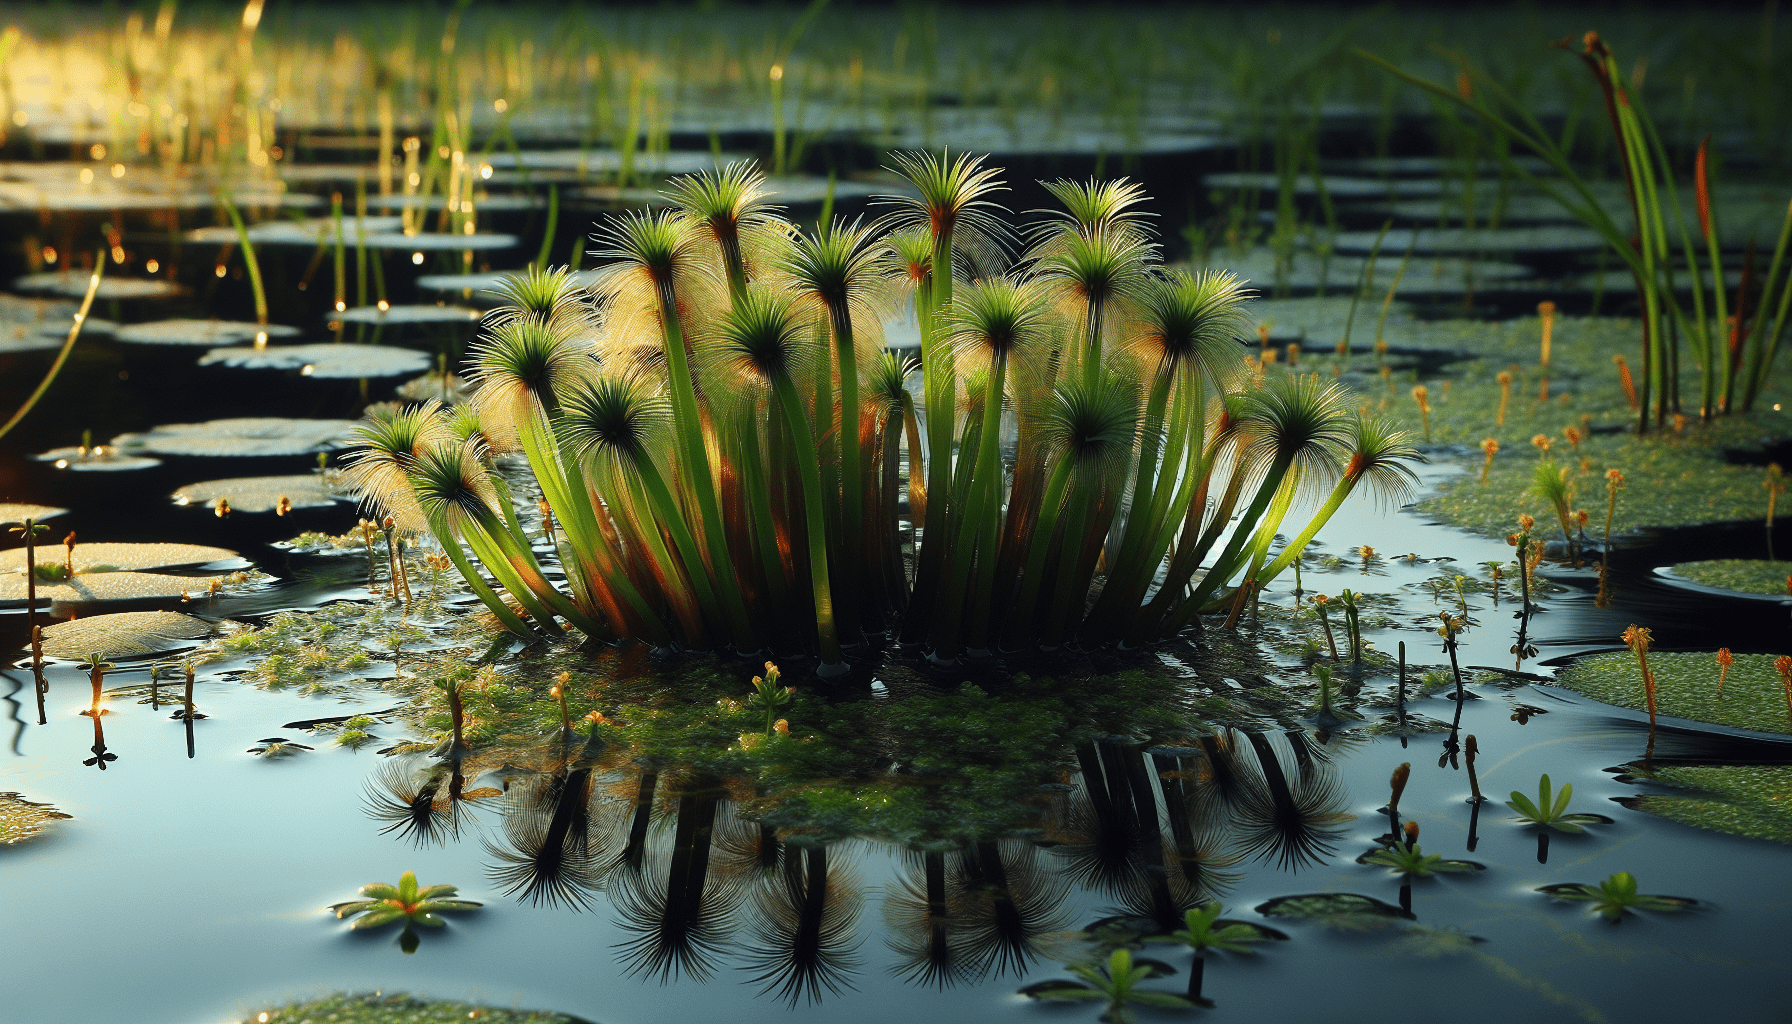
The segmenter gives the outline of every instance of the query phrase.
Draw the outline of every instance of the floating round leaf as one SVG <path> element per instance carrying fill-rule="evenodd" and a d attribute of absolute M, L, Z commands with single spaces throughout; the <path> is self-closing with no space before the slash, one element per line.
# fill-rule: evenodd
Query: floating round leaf
<path fill-rule="evenodd" d="M 72 554 L 72 563 L 75 574 L 87 573 L 102 566 L 115 570 L 141 571 L 200 565 L 236 558 L 238 552 L 218 547 L 178 543 L 93 542 L 77 544 Z M 25 565 L 25 552 L 22 547 L 0 551 L 0 573 L 22 573 Z M 53 548 L 40 542 L 36 562 L 41 566 L 50 562 L 62 564 L 60 544 Z"/>
<path fill-rule="evenodd" d="M 421 372 L 429 367 L 431 358 L 425 353 L 399 347 L 344 343 L 315 344 L 258 348 L 217 348 L 207 353 L 199 362 L 200 366 L 217 365 L 248 369 L 300 370 L 304 375 L 324 379 L 351 379 L 384 377 Z"/>
<path fill-rule="evenodd" d="M 136 344 L 214 346 L 254 340 L 261 333 L 270 339 L 298 336 L 298 328 L 282 325 L 261 325 L 253 322 L 193 319 L 172 319 L 160 321 L 127 325 L 117 329 L 115 336 L 118 341 Z"/>
<path fill-rule="evenodd" d="M 0 525 L 7 525 L 22 522 L 26 519 L 41 521 L 66 514 L 68 509 L 25 503 L 10 503 L 0 502 Z"/>
<path fill-rule="evenodd" d="M 173 497 L 177 504 L 186 505 L 213 506 L 221 498 L 227 501 L 232 512 L 259 513 L 279 510 L 283 498 L 287 508 L 328 507 L 338 499 L 331 492 L 322 476 L 315 474 L 290 475 L 237 478 L 207 481 L 186 485 L 175 491 Z"/>
<path fill-rule="evenodd" d="M 205 596 L 214 582 L 221 585 L 226 578 L 217 576 L 182 576 L 130 571 L 92 571 L 53 581 L 39 579 L 36 585 L 36 596 L 40 610 L 47 601 L 54 617 L 61 618 L 97 605 L 180 602 L 185 595 L 196 600 Z M 0 574 L 0 607 L 23 607 L 28 599 L 27 581 L 23 573 Z"/>
<path fill-rule="evenodd" d="M 291 245 L 312 246 L 333 244 L 336 238 L 334 218 L 313 218 L 303 220 L 269 221 L 249 226 L 246 230 L 252 245 Z M 235 228 L 228 224 L 189 230 L 183 237 L 191 242 L 233 245 L 238 241 Z M 359 232 L 363 235 L 393 232 L 401 227 L 401 218 L 390 216 L 372 216 L 359 219 Z M 355 218 L 343 218 L 345 245 L 354 245 L 358 236 Z"/>
<path fill-rule="evenodd" d="M 214 420 L 206 422 L 162 425 L 144 433 L 120 435 L 111 442 L 119 448 L 163 455 L 259 457 L 308 454 L 332 447 L 356 426 L 355 421 L 250 417 Z"/>
<path fill-rule="evenodd" d="M 184 290 L 170 281 L 153 279 L 103 276 L 95 296 L 101 301 L 168 298 L 181 294 Z M 20 291 L 37 292 L 75 296 L 85 296 L 89 283 L 88 273 L 50 271 L 25 275 L 14 280 L 13 286 Z"/>
<path fill-rule="evenodd" d="M 96 615 L 54 624 L 43 629 L 43 648 L 46 655 L 66 659 L 84 659 L 94 651 L 108 657 L 126 657 L 156 653 L 192 645 L 216 631 L 216 624 L 197 617 L 170 611 L 140 611 Z"/>
<path fill-rule="evenodd" d="M 114 445 L 103 445 L 91 447 L 69 446 L 52 449 L 32 456 L 33 460 L 54 463 L 56 468 L 78 471 L 125 471 L 151 468 L 161 465 L 161 460 L 152 457 L 122 454 Z"/>
<path fill-rule="evenodd" d="M 376 306 L 362 306 L 349 309 L 342 313 L 333 315 L 332 319 L 350 323 L 394 324 L 447 323 L 474 323 L 483 316 L 479 310 L 458 306 L 416 304 L 412 305 L 393 305 L 383 310 Z"/>
<path fill-rule="evenodd" d="M 70 819 L 70 815 L 58 811 L 50 805 L 25 799 L 18 792 L 0 792 L 0 845 L 14 845 L 40 838 L 45 835 L 52 821 Z"/>
<path fill-rule="evenodd" d="M 409 235 L 396 232 L 369 233 L 358 241 L 367 248 L 412 251 L 439 251 L 486 250 L 509 248 L 517 245 L 517 237 L 509 234 L 482 232 L 470 234 L 460 233 L 424 233 Z"/>
<path fill-rule="evenodd" d="M 1256 907 L 1256 912 L 1265 916 L 1310 920 L 1342 927 L 1378 927 L 1392 919 L 1411 918 L 1412 914 L 1398 907 L 1374 898 L 1350 893 L 1318 893 L 1274 898 Z"/>

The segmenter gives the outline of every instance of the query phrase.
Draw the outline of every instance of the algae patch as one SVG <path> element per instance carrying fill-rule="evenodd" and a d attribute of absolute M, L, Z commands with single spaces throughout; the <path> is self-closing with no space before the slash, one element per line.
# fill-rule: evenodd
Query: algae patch
<path fill-rule="evenodd" d="M 1647 780 L 1682 792 L 1670 794 L 1651 794 L 1625 800 L 1627 806 L 1692 826 L 1792 845 L 1792 765 L 1738 765 L 1734 766 L 1686 766 L 1664 767 L 1641 776 Z"/>
<path fill-rule="evenodd" d="M 1651 652 L 1648 663 L 1656 681 L 1659 713 L 1679 718 L 1765 732 L 1792 733 L 1792 716 L 1772 654 L 1737 654 L 1725 678 L 1721 700 L 1717 699 L 1720 668 L 1714 652 Z M 1555 681 L 1562 686 L 1603 702 L 1639 710 L 1647 708 L 1643 680 L 1635 657 L 1627 651 L 1595 655 L 1578 660 L 1564 669 Z"/>
<path fill-rule="evenodd" d="M 1675 575 L 1700 585 L 1743 593 L 1776 596 L 1792 596 L 1792 561 L 1775 560 L 1724 559 L 1683 563 L 1672 566 L 1669 571 Z"/>
<path fill-rule="evenodd" d="M 582 1018 L 549 1011 L 506 1009 L 456 1001 L 435 1000 L 400 993 L 376 994 L 340 994 L 251 1014 L 243 1018 L 243 1024 L 368 1024 L 447 1024 L 451 1022 L 482 1021 L 491 1024 L 590 1024 Z"/>

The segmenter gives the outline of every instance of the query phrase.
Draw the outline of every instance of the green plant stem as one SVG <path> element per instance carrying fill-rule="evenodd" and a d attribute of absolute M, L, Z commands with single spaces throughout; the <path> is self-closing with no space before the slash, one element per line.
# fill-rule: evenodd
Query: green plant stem
<path fill-rule="evenodd" d="M 106 253 L 103 248 L 96 253 L 95 264 L 87 289 L 65 342 L 44 378 L 10 419 L 0 426 L 1 439 L 27 416 L 52 385 L 65 364 L 85 324 L 104 272 Z"/>

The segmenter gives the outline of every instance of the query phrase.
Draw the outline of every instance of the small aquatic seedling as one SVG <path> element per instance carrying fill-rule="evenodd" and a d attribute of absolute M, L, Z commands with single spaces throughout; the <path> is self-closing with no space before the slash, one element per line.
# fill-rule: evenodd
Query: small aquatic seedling
<path fill-rule="evenodd" d="M 1497 439 L 1490 437 L 1483 439 L 1480 446 L 1485 455 L 1484 463 L 1480 481 L 1482 485 L 1486 484 L 1491 465 L 1495 456 L 1500 449 L 1500 445 Z"/>
<path fill-rule="evenodd" d="M 1418 406 L 1421 416 L 1424 440 L 1428 443 L 1431 439 L 1429 425 L 1429 415 L 1430 409 L 1428 388 L 1423 385 L 1417 385 L 1412 389 L 1411 394 Z"/>
<path fill-rule="evenodd" d="M 558 700 L 562 719 L 563 735 L 570 738 L 573 734 L 568 703 L 567 692 L 570 686 L 570 672 L 562 671 L 558 676 L 555 684 L 550 691 L 551 695 Z"/>
<path fill-rule="evenodd" d="M 1680 897 L 1638 894 L 1636 880 L 1630 872 L 1616 872 L 1596 886 L 1577 883 L 1558 884 L 1542 887 L 1538 890 L 1557 900 L 1592 903 L 1592 909 L 1607 921 L 1615 923 L 1638 909 L 1660 912 L 1680 912 L 1695 909 L 1698 904 L 1696 900 Z"/>
<path fill-rule="evenodd" d="M 103 653 L 94 652 L 89 654 L 86 662 L 78 666 L 89 671 L 92 688 L 91 705 L 89 711 L 82 713 L 96 717 L 102 713 L 100 708 L 105 672 L 117 668 L 113 664 L 105 662 Z"/>
<path fill-rule="evenodd" d="M 1582 834 L 1584 825 L 1610 823 L 1611 819 L 1602 815 L 1587 813 L 1565 813 L 1572 795 L 1572 784 L 1566 783 L 1552 796 L 1551 780 L 1547 774 L 1542 774 L 1536 803 L 1519 791 L 1513 791 L 1507 804 L 1524 822 L 1571 834 Z"/>
<path fill-rule="evenodd" d="M 1634 410 L 1641 409 L 1637 391 L 1626 358 L 1621 354 L 1616 354 L 1612 359 L 1618 370 L 1621 384 L 1630 407 Z"/>
<path fill-rule="evenodd" d="M 1418 823 L 1410 820 L 1406 824 L 1404 841 L 1396 841 L 1389 847 L 1368 852 L 1358 859 L 1360 864 L 1385 866 L 1394 874 L 1407 878 L 1428 878 L 1440 873 L 1466 873 L 1484 870 L 1484 865 L 1472 861 L 1447 859 L 1437 854 L 1425 854 L 1417 843 Z"/>
<path fill-rule="evenodd" d="M 1781 655 L 1774 660 L 1774 668 L 1779 672 L 1788 709 L 1788 720 L 1792 722 L 1792 656 Z"/>
<path fill-rule="evenodd" d="M 1723 690 L 1727 674 L 1734 662 L 1734 658 L 1729 648 L 1723 647 L 1716 652 L 1716 660 L 1720 670 L 1719 678 L 1716 691 L 1716 700 L 1720 703 L 1723 699 Z"/>
<path fill-rule="evenodd" d="M 1647 652 L 1652 639 L 1651 630 L 1632 624 L 1620 635 L 1637 658 L 1643 681 L 1650 724 L 1650 732 L 1652 738 L 1656 727 L 1657 705 L 1655 680 L 1647 662 Z"/>
<path fill-rule="evenodd" d="M 765 665 L 765 675 L 752 677 L 755 692 L 747 701 L 748 706 L 762 712 L 765 720 L 764 734 L 769 737 L 775 732 L 788 733 L 788 722 L 780 716 L 780 712 L 794 704 L 795 694 L 792 688 L 780 685 L 780 672 L 774 663 L 767 661 Z M 782 723 L 783 729 L 777 728 Z"/>
<path fill-rule="evenodd" d="M 1501 389 L 1501 394 L 1496 421 L 1497 426 L 1504 427 L 1513 381 L 1513 374 L 1508 371 L 1501 371 L 1496 377 Z"/>
<path fill-rule="evenodd" d="M 1548 373 L 1550 361 L 1553 326 L 1556 310 L 1555 303 L 1546 300 L 1539 303 L 1537 309 L 1541 324 L 1540 357 L 1540 368 L 1542 372 L 1542 381 L 1540 389 L 1540 401 L 1548 401 Z"/>
<path fill-rule="evenodd" d="M 1479 787 L 1476 760 L 1478 756 L 1478 744 L 1475 735 L 1471 734 L 1466 737 L 1464 751 L 1466 768 L 1471 786 L 1471 802 L 1478 805 L 1486 800 Z"/>
<path fill-rule="evenodd" d="M 1363 647 L 1360 624 L 1359 607 L 1357 601 L 1359 595 L 1348 589 L 1341 591 L 1340 600 L 1345 610 L 1346 620 L 1347 642 L 1350 648 L 1352 659 L 1360 668 L 1363 652 Z M 1371 555 L 1365 554 L 1365 564 Z M 1368 553 L 1366 545 L 1363 550 Z"/>
<path fill-rule="evenodd" d="M 1326 594 L 1316 594 L 1313 599 L 1315 608 L 1321 620 L 1331 658 L 1335 662 L 1339 660 L 1334 636 L 1329 622 L 1328 607 L 1331 600 Z"/>
<path fill-rule="evenodd" d="M 1390 778 L 1391 795 L 1387 808 L 1390 817 L 1397 819 L 1399 801 L 1409 781 L 1411 770 L 1410 762 L 1405 762 L 1395 769 Z"/>
<path fill-rule="evenodd" d="M 1332 696 L 1332 668 L 1327 665 L 1315 665 L 1313 671 L 1319 683 L 1319 704 L 1315 718 L 1323 720 L 1335 720 L 1336 716 L 1331 708 Z"/>
<path fill-rule="evenodd" d="M 1178 943 L 1194 949 L 1194 959 L 1191 969 L 1187 999 L 1205 1005 L 1209 1003 L 1201 997 L 1206 951 L 1210 949 L 1230 952 L 1253 953 L 1252 944 L 1269 940 L 1284 940 L 1288 937 L 1280 932 L 1247 922 L 1219 920 L 1223 908 L 1221 902 L 1213 901 L 1202 907 L 1185 910 L 1184 928 L 1162 935 L 1147 936 L 1145 941 Z"/>
<path fill-rule="evenodd" d="M 1137 1017 L 1129 1008 L 1133 1004 L 1169 1009 L 1193 1009 L 1199 1005 L 1188 998 L 1170 993 L 1141 990 L 1138 986 L 1144 981 L 1174 973 L 1174 968 L 1156 961 L 1141 959 L 1135 962 L 1131 951 L 1123 947 L 1112 951 L 1106 965 L 1079 963 L 1067 965 L 1067 969 L 1083 981 L 1050 981 L 1025 987 L 1019 993 L 1038 1000 L 1069 1001 L 1102 1000 L 1108 1005 L 1100 1020 L 1114 1024 L 1137 1024 Z"/>
<path fill-rule="evenodd" d="M 1546 459 L 1534 467 L 1532 492 L 1551 504 L 1556 513 L 1564 535 L 1564 543 L 1572 545 L 1574 541 L 1570 520 L 1570 505 L 1574 495 L 1571 473 L 1568 467 L 1559 466 L 1553 459 Z"/>
<path fill-rule="evenodd" d="M 33 518 L 25 518 L 20 524 L 9 528 L 9 532 L 20 534 L 24 542 L 26 565 L 27 597 L 27 623 L 35 623 L 37 567 L 35 561 L 36 534 L 47 531 L 50 527 L 37 523 Z M 35 659 L 41 662 L 41 654 Z"/>
<path fill-rule="evenodd" d="M 256 746 L 248 748 L 247 752 L 263 758 L 278 759 L 295 755 L 302 751 L 312 751 L 312 747 L 287 740 L 283 737 L 272 737 L 259 740 Z"/>
<path fill-rule="evenodd" d="M 414 872 L 405 871 L 397 886 L 381 883 L 362 885 L 360 892 L 364 899 L 342 902 L 329 907 L 339 920 L 360 915 L 349 927 L 353 930 L 370 930 L 403 920 L 406 925 L 406 935 L 412 937 L 403 945 L 407 954 L 416 948 L 411 925 L 441 928 L 447 923 L 438 915 L 444 912 L 470 911 L 483 907 L 480 902 L 451 898 L 458 894 L 458 886 L 443 884 L 420 888 Z"/>

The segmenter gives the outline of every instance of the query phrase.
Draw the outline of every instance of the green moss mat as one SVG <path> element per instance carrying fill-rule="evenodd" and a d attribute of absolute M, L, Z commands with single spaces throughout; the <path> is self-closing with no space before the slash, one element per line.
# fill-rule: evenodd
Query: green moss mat
<path fill-rule="evenodd" d="M 1792 561 L 1776 561 L 1728 559 L 1683 563 L 1672 566 L 1671 571 L 1677 575 L 1700 585 L 1746 593 L 1779 596 L 1787 596 L 1792 590 Z"/>
<path fill-rule="evenodd" d="M 250 1014 L 242 1024 L 257 1024 L 264 1021 L 268 1024 L 446 1024 L 450 1022 L 483 1021 L 492 1024 L 587 1024 L 580 1018 L 553 1012 L 492 1008 L 464 1002 L 432 1000 L 401 994 L 336 994 L 321 999 Z"/>
<path fill-rule="evenodd" d="M 1589 511 L 1588 535 L 1596 537 L 1604 530 L 1607 507 L 1605 470 L 1617 468 L 1627 479 L 1612 519 L 1615 534 L 1644 528 L 1765 519 L 1767 504 L 1760 467 L 1726 462 L 1725 450 L 1759 450 L 1772 439 L 1792 436 L 1792 411 L 1773 411 L 1773 404 L 1792 405 L 1786 356 L 1753 411 L 1701 424 L 1694 418 L 1640 438 L 1612 356 L 1623 355 L 1639 375 L 1639 329 L 1635 320 L 1556 317 L 1548 375 L 1540 369 L 1540 321 L 1534 317 L 1502 322 L 1390 320 L 1385 340 L 1396 349 L 1454 351 L 1468 356 L 1427 374 L 1411 367 L 1411 357 L 1387 356 L 1388 375 L 1381 376 L 1381 360 L 1363 349 L 1374 341 L 1374 325 L 1359 308 L 1351 355 L 1340 360 L 1310 334 L 1298 369 L 1337 375 L 1361 392 L 1367 409 L 1392 419 L 1415 438 L 1461 448 L 1432 454 L 1435 459 L 1459 459 L 1472 473 L 1441 485 L 1439 494 L 1419 504 L 1419 512 L 1486 535 L 1504 536 L 1515 531 L 1518 514 L 1526 511 L 1561 534 L 1553 509 L 1530 491 L 1539 453 L 1531 439 L 1540 434 L 1550 439 L 1552 458 L 1572 471 L 1576 494 L 1571 507 Z M 1683 354 L 1682 406 L 1697 411 L 1699 381 Z M 1481 483 L 1481 442 L 1490 437 L 1500 444 L 1485 485 Z M 1504 423 L 1500 423 L 1501 373 L 1511 374 Z M 1430 413 L 1423 415 L 1412 391 L 1424 385 Z M 1570 427 L 1582 434 L 1578 445 L 1567 436 Z M 1546 375 L 1550 386 L 1545 400 L 1541 382 Z"/>
<path fill-rule="evenodd" d="M 1690 791 L 1685 795 L 1646 795 L 1632 802 L 1635 808 L 1689 825 L 1792 845 L 1792 766 L 1691 766 L 1662 768 L 1646 776 L 1653 782 Z"/>
<path fill-rule="evenodd" d="M 1764 732 L 1792 733 L 1784 690 L 1772 654 L 1738 654 L 1727 676 L 1721 703 L 1716 697 L 1719 669 L 1714 653 L 1650 653 L 1649 664 L 1656 681 L 1659 714 Z M 1575 661 L 1558 675 L 1557 684 L 1606 703 L 1637 709 L 1647 708 L 1643 682 L 1635 657 L 1626 651 L 1596 655 Z"/>

